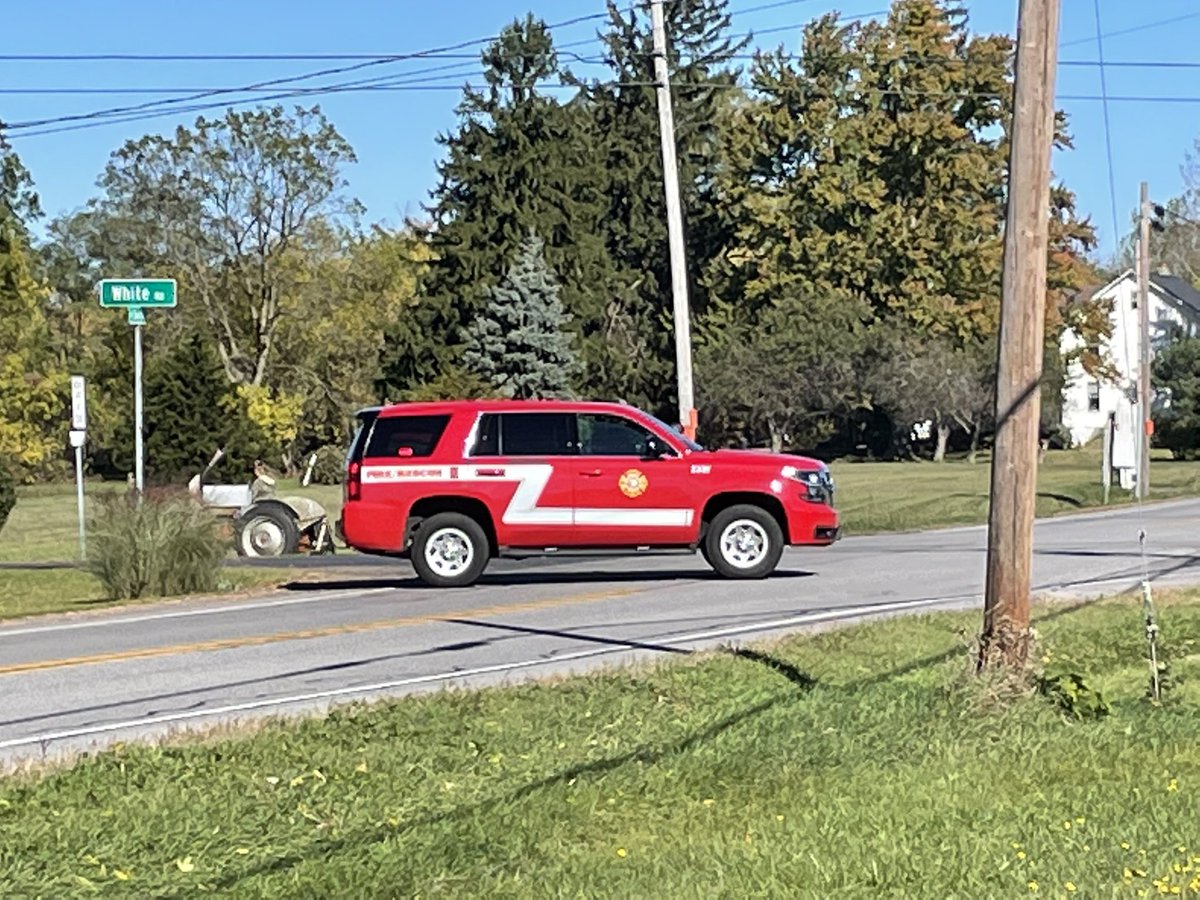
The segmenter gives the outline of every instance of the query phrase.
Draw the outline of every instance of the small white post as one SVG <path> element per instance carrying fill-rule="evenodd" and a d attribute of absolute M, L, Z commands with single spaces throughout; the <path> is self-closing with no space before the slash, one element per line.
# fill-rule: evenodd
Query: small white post
<path fill-rule="evenodd" d="M 134 323 L 134 364 L 135 440 L 135 488 L 140 498 L 144 491 L 144 455 L 143 388 L 142 383 L 143 363 L 142 340 L 142 325 L 139 321 Z"/>

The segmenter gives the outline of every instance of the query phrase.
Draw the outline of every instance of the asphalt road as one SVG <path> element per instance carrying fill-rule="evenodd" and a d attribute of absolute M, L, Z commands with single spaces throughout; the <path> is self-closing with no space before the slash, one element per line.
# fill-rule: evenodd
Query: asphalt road
<path fill-rule="evenodd" d="M 11 763 L 246 718 L 322 710 L 331 704 L 457 685 L 479 685 L 583 670 L 618 661 L 672 654 L 859 618 L 979 605 L 985 564 L 985 529 L 965 528 L 934 532 L 848 538 L 831 548 L 789 551 L 776 578 L 751 584 L 718 580 L 696 556 L 501 561 L 472 589 L 439 592 L 419 585 L 403 563 L 325 572 L 270 595 L 242 601 L 196 601 L 32 620 L 0 627 L 0 762 Z M 1145 526 L 1148 565 L 1157 585 L 1200 584 L 1200 499 L 1133 509 L 1042 521 L 1036 527 L 1035 585 L 1043 593 L 1086 597 L 1134 589 L 1143 577 L 1138 531 Z"/>

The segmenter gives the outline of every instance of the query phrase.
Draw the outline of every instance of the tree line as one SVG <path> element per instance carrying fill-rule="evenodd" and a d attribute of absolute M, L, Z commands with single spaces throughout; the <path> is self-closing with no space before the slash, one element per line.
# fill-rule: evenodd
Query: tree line
<path fill-rule="evenodd" d="M 235 110 L 117 148 L 85 207 L 46 224 L 44 240 L 31 237 L 41 210 L 27 172 L 9 145 L 0 145 L 0 303 L 6 327 L 0 338 L 0 447 L 27 480 L 64 470 L 68 372 L 90 378 L 89 464 L 96 473 L 122 473 L 131 467 L 131 343 L 123 318 L 97 307 L 95 284 L 101 277 L 164 276 L 179 280 L 180 306 L 147 316 L 147 462 L 152 478 L 173 479 L 197 469 L 219 443 L 238 467 L 256 455 L 293 471 L 313 449 L 344 446 L 354 409 L 377 402 L 491 395 L 619 398 L 668 417 L 675 406 L 671 289 L 649 12 L 609 4 L 599 58 L 585 72 L 556 50 L 550 29 L 533 15 L 515 21 L 481 54 L 482 81 L 463 89 L 456 127 L 439 137 L 438 179 L 422 217 L 394 230 L 366 225 L 345 179 L 355 151 L 319 108 Z M 972 34 L 965 15 L 950 0 L 895 0 L 886 19 L 862 22 L 825 14 L 805 27 L 800 51 L 746 53 L 746 40 L 733 37 L 727 0 L 670 0 L 666 5 L 702 436 L 706 441 L 892 455 L 980 446 L 991 426 L 1014 45 L 1007 36 Z M 1073 328 L 1094 344 L 1107 328 L 1106 311 L 1066 300 L 1096 274 L 1088 258 L 1096 239 L 1067 185 L 1053 191 L 1047 317 L 1046 421 L 1058 417 L 1060 335 Z M 1070 146 L 1066 117 L 1059 115 L 1058 143 Z M 928 440 L 913 426 L 930 422 Z"/>

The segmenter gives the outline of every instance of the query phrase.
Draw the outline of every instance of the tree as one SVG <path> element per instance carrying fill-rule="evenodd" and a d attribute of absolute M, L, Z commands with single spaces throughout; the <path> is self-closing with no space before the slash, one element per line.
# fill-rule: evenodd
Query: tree
<path fill-rule="evenodd" d="M 578 102 L 588 111 L 591 158 L 601 171 L 604 208 L 598 224 L 609 265 L 602 302 L 582 325 L 587 389 L 596 395 L 615 396 L 662 411 L 674 406 L 675 392 L 671 277 L 650 15 L 644 6 L 608 1 L 609 22 L 603 35 L 609 72 L 585 85 Z M 731 38 L 728 0 L 666 0 L 664 14 L 669 41 L 667 64 L 671 79 L 692 315 L 701 318 L 714 298 L 705 271 L 725 246 L 725 224 L 716 187 L 721 166 L 718 125 L 724 111 L 740 93 L 734 61 L 750 40 Z"/>
<path fill-rule="evenodd" d="M 345 196 L 344 166 L 356 160 L 352 148 L 316 107 L 287 114 L 281 107 L 228 113 L 221 119 L 198 118 L 193 128 L 179 128 L 171 138 L 151 135 L 127 143 L 113 155 L 99 183 L 105 195 L 91 204 L 93 245 L 109 258 L 110 269 L 125 273 L 172 273 L 180 282 L 180 292 L 190 300 L 172 315 L 178 324 L 212 333 L 226 377 L 232 384 L 269 385 L 281 322 L 290 315 L 304 315 L 296 303 L 295 268 L 287 266 L 288 255 L 317 221 L 351 218 L 359 207 Z"/>
<path fill-rule="evenodd" d="M 388 393 L 395 397 L 425 393 L 431 384 L 449 385 L 463 381 L 460 363 L 468 325 L 477 318 L 527 233 L 534 230 L 544 238 L 546 259 L 557 274 L 563 303 L 581 329 L 601 317 L 612 279 L 605 274 L 604 244 L 599 235 L 604 208 L 599 192 L 599 160 L 592 158 L 585 111 L 576 103 L 561 103 L 545 89 L 562 78 L 550 33 L 543 22 L 531 16 L 513 22 L 481 55 L 484 87 L 464 89 L 457 129 L 438 138 L 446 154 L 438 166 L 439 181 L 427 210 L 432 220 L 417 231 L 427 240 L 431 258 L 420 288 L 422 299 L 389 331 L 384 365 Z"/>
<path fill-rule="evenodd" d="M 1161 398 L 1153 415 L 1157 443 L 1170 450 L 1177 460 L 1200 457 L 1200 338 L 1179 338 L 1162 350 L 1153 363 L 1153 381 Z"/>
<path fill-rule="evenodd" d="M 26 481 L 52 464 L 65 444 L 66 428 L 62 418 L 67 377 L 56 365 L 48 349 L 49 328 L 43 307 L 46 290 L 36 277 L 36 262 L 31 246 L 27 224 L 41 214 L 38 199 L 28 172 L 0 133 L 0 321 L 4 322 L 0 334 L 0 458 L 9 457 L 19 468 L 18 476 Z"/>
<path fill-rule="evenodd" d="M 185 480 L 202 468 L 216 449 L 223 448 L 226 454 L 219 469 L 236 482 L 248 481 L 254 459 L 271 446 L 270 441 L 250 420 L 243 400 L 225 376 L 219 355 L 203 337 L 194 335 L 182 343 L 148 358 L 145 379 L 145 438 L 146 466 L 150 477 L 160 483 Z"/>
<path fill-rule="evenodd" d="M 543 239 L 530 234 L 522 243 L 514 265 L 509 270 L 503 282 L 491 290 L 486 310 L 468 327 L 464 360 L 467 370 L 476 374 L 503 396 L 522 399 L 570 396 L 572 382 L 577 366 L 568 331 L 570 316 L 563 310 L 559 285 L 546 264 Z"/>
<path fill-rule="evenodd" d="M 741 320 L 736 310 L 726 307 L 709 314 L 699 332 L 696 359 L 698 394 L 706 439 L 722 436 L 753 442 L 766 438 L 777 452 L 786 442 L 811 447 L 829 436 L 841 419 L 867 402 L 860 372 L 864 353 L 866 305 L 844 296 L 813 293 L 785 295 L 765 309 L 752 325 Z"/>
<path fill-rule="evenodd" d="M 890 415 L 898 445 L 908 444 L 913 426 L 931 422 L 934 440 L 933 461 L 944 462 L 952 431 L 959 429 L 969 436 L 973 462 L 983 425 L 990 418 L 994 397 L 995 347 L 979 342 L 962 344 L 946 336 L 930 338 L 913 329 L 877 330 L 869 379 L 873 402 Z"/>

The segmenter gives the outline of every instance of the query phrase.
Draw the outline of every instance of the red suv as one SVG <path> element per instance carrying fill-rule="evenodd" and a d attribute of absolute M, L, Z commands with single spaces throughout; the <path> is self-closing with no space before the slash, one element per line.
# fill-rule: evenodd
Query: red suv
<path fill-rule="evenodd" d="M 465 586 L 476 582 L 492 556 L 579 551 L 640 552 L 656 550 L 698 550 L 717 572 L 729 578 L 763 578 L 775 570 L 786 545 L 829 545 L 838 538 L 839 525 L 828 468 L 815 459 L 750 451 L 706 450 L 650 415 L 622 404 L 551 401 L 457 401 L 392 405 L 362 410 L 348 456 L 341 530 L 348 545 L 366 553 L 409 557 L 422 581 L 435 586 Z"/>

